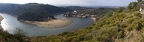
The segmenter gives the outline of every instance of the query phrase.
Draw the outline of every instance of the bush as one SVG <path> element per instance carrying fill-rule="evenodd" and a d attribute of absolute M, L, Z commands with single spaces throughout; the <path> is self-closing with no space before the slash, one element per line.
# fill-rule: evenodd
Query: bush
<path fill-rule="evenodd" d="M 128 21 L 128 23 L 131 23 L 135 20 L 137 19 L 134 18 L 130 18 Z"/>
<path fill-rule="evenodd" d="M 126 24 L 122 23 L 120 25 L 121 28 L 126 28 L 128 26 Z"/>
<path fill-rule="evenodd" d="M 122 7 L 118 8 L 117 11 L 118 13 L 122 12 L 124 8 Z"/>
<path fill-rule="evenodd" d="M 136 12 L 135 11 L 134 16 L 141 17 L 142 17 L 140 13 Z"/>
<path fill-rule="evenodd" d="M 84 40 L 88 40 L 92 39 L 92 35 L 90 34 L 84 36 Z"/>
<path fill-rule="evenodd" d="M 76 38 L 75 38 L 70 42 L 80 42 L 80 39 Z"/>
<path fill-rule="evenodd" d="M 130 27 L 129 25 L 126 29 L 127 31 L 131 31 L 132 29 L 131 25 Z"/>
<path fill-rule="evenodd" d="M 128 5 L 128 9 L 134 9 L 137 4 L 137 2 L 132 2 Z"/>

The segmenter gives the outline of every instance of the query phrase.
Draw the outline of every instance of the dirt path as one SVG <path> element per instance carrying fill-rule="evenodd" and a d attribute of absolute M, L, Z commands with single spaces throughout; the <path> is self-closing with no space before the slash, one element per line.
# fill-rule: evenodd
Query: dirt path
<path fill-rule="evenodd" d="M 143 10 L 139 13 L 144 14 L 144 10 Z"/>

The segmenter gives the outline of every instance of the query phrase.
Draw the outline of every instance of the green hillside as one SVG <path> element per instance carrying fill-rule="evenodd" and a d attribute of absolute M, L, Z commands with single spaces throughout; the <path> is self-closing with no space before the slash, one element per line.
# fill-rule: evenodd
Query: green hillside
<path fill-rule="evenodd" d="M 102 20 L 96 23 L 91 26 L 87 27 L 84 29 L 79 30 L 74 32 L 64 32 L 63 34 L 55 35 L 57 36 L 43 37 L 36 37 L 36 38 L 34 37 L 30 40 L 33 41 L 42 41 L 57 42 L 132 42 L 130 41 L 137 42 L 143 42 L 144 36 L 143 32 L 144 30 L 144 15 L 143 15 L 137 12 L 139 11 L 137 9 L 140 7 L 134 7 L 134 5 L 136 6 L 140 5 L 136 2 L 131 2 L 133 3 L 130 3 L 128 7 L 127 8 L 127 9 L 120 11 L 120 9 L 117 10 L 119 11 L 112 13 L 106 13 L 108 14 L 103 17 L 104 18 L 99 19 Z"/>
<path fill-rule="evenodd" d="M 36 21 L 46 21 L 50 19 L 54 19 L 54 15 L 53 17 L 54 13 L 68 12 L 73 10 L 61 7 L 57 7 L 52 5 L 46 4 L 33 3 L 21 4 L 12 4 L 0 3 L 0 13 L 4 13 L 12 15 L 17 17 L 18 20 L 23 20 Z M 34 20 L 31 20 L 32 19 Z"/>

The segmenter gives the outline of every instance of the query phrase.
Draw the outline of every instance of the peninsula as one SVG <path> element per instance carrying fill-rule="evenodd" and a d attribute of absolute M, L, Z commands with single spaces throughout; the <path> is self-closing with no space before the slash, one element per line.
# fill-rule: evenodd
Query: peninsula
<path fill-rule="evenodd" d="M 22 21 L 30 24 L 33 24 L 41 27 L 48 28 L 58 28 L 66 26 L 71 24 L 73 21 L 69 19 L 55 19 L 57 20 L 44 21 L 39 21 L 41 22 L 37 21 Z"/>
<path fill-rule="evenodd" d="M 67 19 L 63 19 L 57 20 L 56 19 L 54 16 L 55 13 L 67 12 L 72 11 L 73 11 L 73 10 L 61 7 L 59 7 L 47 4 L 32 3 L 22 4 L 8 4 L 2 3 L 4 4 L 0 4 L 0 13 L 4 13 L 15 16 L 17 19 L 18 20 L 23 22 L 23 21 L 27 23 L 34 24 L 41 27 L 47 27 L 45 28 L 49 27 L 53 28 L 62 27 L 69 25 L 71 22 L 72 24 L 72 20 Z"/>

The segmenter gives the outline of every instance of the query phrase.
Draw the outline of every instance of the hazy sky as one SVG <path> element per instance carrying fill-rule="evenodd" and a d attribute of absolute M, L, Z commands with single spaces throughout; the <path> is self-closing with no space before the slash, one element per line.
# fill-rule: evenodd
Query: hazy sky
<path fill-rule="evenodd" d="M 46 4 L 57 5 L 55 6 L 60 5 L 65 5 L 69 6 L 70 4 L 70 6 L 74 5 L 79 6 L 127 6 L 130 2 L 137 1 L 135 0 L 0 0 L 0 3 L 17 3 L 21 4 L 28 3 L 42 3 Z"/>

